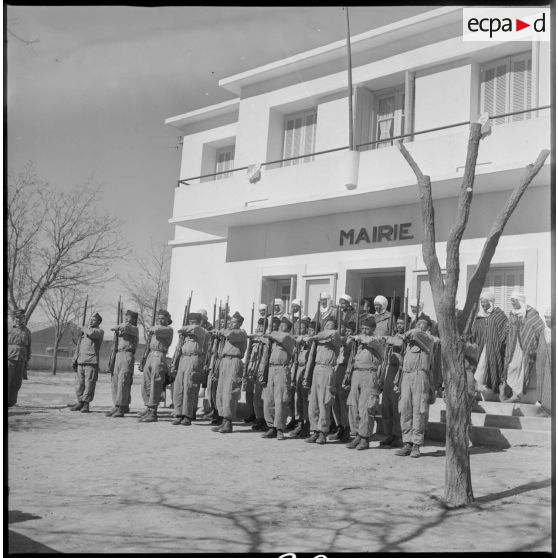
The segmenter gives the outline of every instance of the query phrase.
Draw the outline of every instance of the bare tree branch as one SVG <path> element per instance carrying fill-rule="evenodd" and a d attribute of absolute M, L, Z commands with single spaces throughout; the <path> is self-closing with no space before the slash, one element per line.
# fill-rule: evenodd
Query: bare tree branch
<path fill-rule="evenodd" d="M 545 149 L 540 152 L 535 162 L 527 166 L 524 177 L 511 194 L 506 204 L 498 214 L 486 239 L 476 268 L 469 283 L 466 301 L 458 323 L 459 330 L 466 334 L 471 330 L 474 313 L 480 295 L 484 286 L 484 281 L 501 236 L 506 225 L 526 190 L 541 169 L 549 155 L 550 151 Z"/>

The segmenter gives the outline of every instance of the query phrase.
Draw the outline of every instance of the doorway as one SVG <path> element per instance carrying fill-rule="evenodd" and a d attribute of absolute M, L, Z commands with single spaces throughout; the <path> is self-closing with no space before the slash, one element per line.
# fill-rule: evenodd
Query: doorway
<path fill-rule="evenodd" d="M 397 268 L 370 269 L 352 270 L 347 270 L 346 284 L 347 294 L 351 295 L 356 302 L 359 297 L 369 299 L 372 304 L 374 298 L 379 295 L 383 295 L 388 301 L 388 310 L 398 316 L 405 310 L 405 267 Z"/>

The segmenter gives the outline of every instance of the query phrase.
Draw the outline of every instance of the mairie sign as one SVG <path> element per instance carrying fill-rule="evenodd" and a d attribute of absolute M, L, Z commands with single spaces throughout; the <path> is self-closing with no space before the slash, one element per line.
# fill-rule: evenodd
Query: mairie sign
<path fill-rule="evenodd" d="M 401 223 L 392 225 L 377 225 L 368 228 L 362 227 L 357 233 L 357 229 L 341 230 L 339 242 L 340 246 L 349 245 L 357 245 L 361 243 L 376 243 L 409 240 L 415 238 L 411 231 L 412 223 Z"/>

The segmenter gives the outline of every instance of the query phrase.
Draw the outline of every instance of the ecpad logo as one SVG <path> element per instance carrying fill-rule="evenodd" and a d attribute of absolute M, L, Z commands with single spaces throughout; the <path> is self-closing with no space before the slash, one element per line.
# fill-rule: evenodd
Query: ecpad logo
<path fill-rule="evenodd" d="M 550 41 L 550 10 L 535 7 L 529 8 L 520 8 L 511 7 L 507 8 L 463 8 L 463 41 Z"/>

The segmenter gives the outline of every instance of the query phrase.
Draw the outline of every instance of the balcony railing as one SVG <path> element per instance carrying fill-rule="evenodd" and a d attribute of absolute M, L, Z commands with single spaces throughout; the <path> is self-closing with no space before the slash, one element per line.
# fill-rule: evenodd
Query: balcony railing
<path fill-rule="evenodd" d="M 408 138 L 414 138 L 415 136 L 463 126 L 471 124 L 470 120 L 433 128 L 400 135 L 385 139 L 362 143 L 356 145 L 357 152 L 371 146 Z M 340 147 L 329 149 L 288 158 L 260 163 L 260 167 L 269 166 L 290 161 L 312 157 L 339 151 L 348 150 L 349 145 Z M 189 185 L 190 181 L 213 177 L 240 171 L 248 170 L 249 166 L 244 166 L 228 170 L 182 179 L 177 182 L 177 188 L 181 185 Z M 543 106 L 504 113 L 488 117 L 491 120 L 527 113 L 536 112 L 542 110 L 550 109 L 552 105 L 545 105 Z"/>

